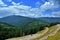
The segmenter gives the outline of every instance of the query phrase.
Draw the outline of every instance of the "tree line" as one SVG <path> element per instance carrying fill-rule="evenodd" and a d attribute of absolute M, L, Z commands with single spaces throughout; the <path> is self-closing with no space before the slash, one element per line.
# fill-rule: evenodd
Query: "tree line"
<path fill-rule="evenodd" d="M 12 26 L 8 24 L 4 23 L 0 23 L 0 40 L 4 40 L 10 38 L 19 37 L 31 34 L 31 35 L 37 32 L 42 30 L 46 27 L 49 27 L 60 23 L 56 22 L 57 23 L 46 23 L 39 21 L 33 21 L 29 23 L 28 23 L 25 25 L 21 27 L 18 27 Z"/>

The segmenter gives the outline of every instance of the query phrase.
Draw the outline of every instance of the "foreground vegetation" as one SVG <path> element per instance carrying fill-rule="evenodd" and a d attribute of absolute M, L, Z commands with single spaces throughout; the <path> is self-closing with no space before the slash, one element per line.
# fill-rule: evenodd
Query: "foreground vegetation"
<path fill-rule="evenodd" d="M 55 30 L 56 30 L 57 27 L 53 26 L 51 26 L 48 31 L 49 32 L 47 32 L 43 35 L 33 40 L 38 40 L 47 35 Z"/>
<path fill-rule="evenodd" d="M 36 20 L 31 22 L 30 22 L 25 25 L 21 27 L 17 27 L 10 25 L 9 24 L 0 22 L 0 40 L 4 40 L 9 38 L 18 37 L 31 34 L 31 35 L 37 32 L 42 30 L 46 27 L 49 27 L 53 25 L 56 25 L 58 23 L 47 23 Z M 51 30 L 51 29 L 50 28 L 50 30 Z"/>
<path fill-rule="evenodd" d="M 47 38 L 46 40 L 60 40 L 60 30 L 59 30 L 56 35 L 52 36 Z"/>

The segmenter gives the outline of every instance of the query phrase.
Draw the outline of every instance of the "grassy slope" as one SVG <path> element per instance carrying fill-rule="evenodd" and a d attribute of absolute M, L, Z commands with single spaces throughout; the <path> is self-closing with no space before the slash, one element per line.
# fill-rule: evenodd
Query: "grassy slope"
<path fill-rule="evenodd" d="M 59 30 L 56 35 L 52 36 L 47 38 L 47 40 L 59 40 L 60 38 L 59 34 L 60 36 L 60 30 Z"/>
<path fill-rule="evenodd" d="M 54 31 L 57 27 L 53 26 L 51 27 L 50 27 L 47 33 L 44 33 L 46 34 L 35 39 L 33 40 L 38 40 L 43 37 Z"/>
<path fill-rule="evenodd" d="M 41 34 L 45 32 L 46 31 L 46 27 L 45 29 L 38 32 L 35 34 Z"/>

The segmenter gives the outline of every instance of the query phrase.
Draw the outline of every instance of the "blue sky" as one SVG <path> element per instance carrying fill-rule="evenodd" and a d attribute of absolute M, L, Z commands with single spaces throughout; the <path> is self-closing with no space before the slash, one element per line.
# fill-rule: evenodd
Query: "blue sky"
<path fill-rule="evenodd" d="M 40 6 L 46 2 L 47 1 L 49 0 L 14 0 L 10 1 L 6 0 L 3 0 L 4 3 L 8 5 L 12 5 L 11 1 L 12 3 L 12 1 L 16 3 L 20 3 L 27 6 L 32 6 L 33 7 Z"/>
<path fill-rule="evenodd" d="M 58 0 L 0 0 L 0 18 L 12 15 L 17 15 L 29 17 L 35 17 L 33 18 L 44 17 L 60 17 L 60 1 Z"/>

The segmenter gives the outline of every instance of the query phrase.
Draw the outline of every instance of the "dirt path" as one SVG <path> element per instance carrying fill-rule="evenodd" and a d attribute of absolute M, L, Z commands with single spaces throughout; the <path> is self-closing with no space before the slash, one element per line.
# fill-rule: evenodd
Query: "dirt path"
<path fill-rule="evenodd" d="M 45 36 L 39 40 L 46 40 L 48 37 L 53 36 L 60 30 L 60 24 L 59 24 L 55 26 L 57 27 L 57 29 L 51 33 L 46 36 Z"/>
<path fill-rule="evenodd" d="M 32 36 L 30 35 L 25 36 L 16 38 L 8 39 L 6 40 L 32 40 L 45 34 L 48 30 L 48 28 L 46 28 L 46 30 L 41 34 L 33 34 Z"/>

